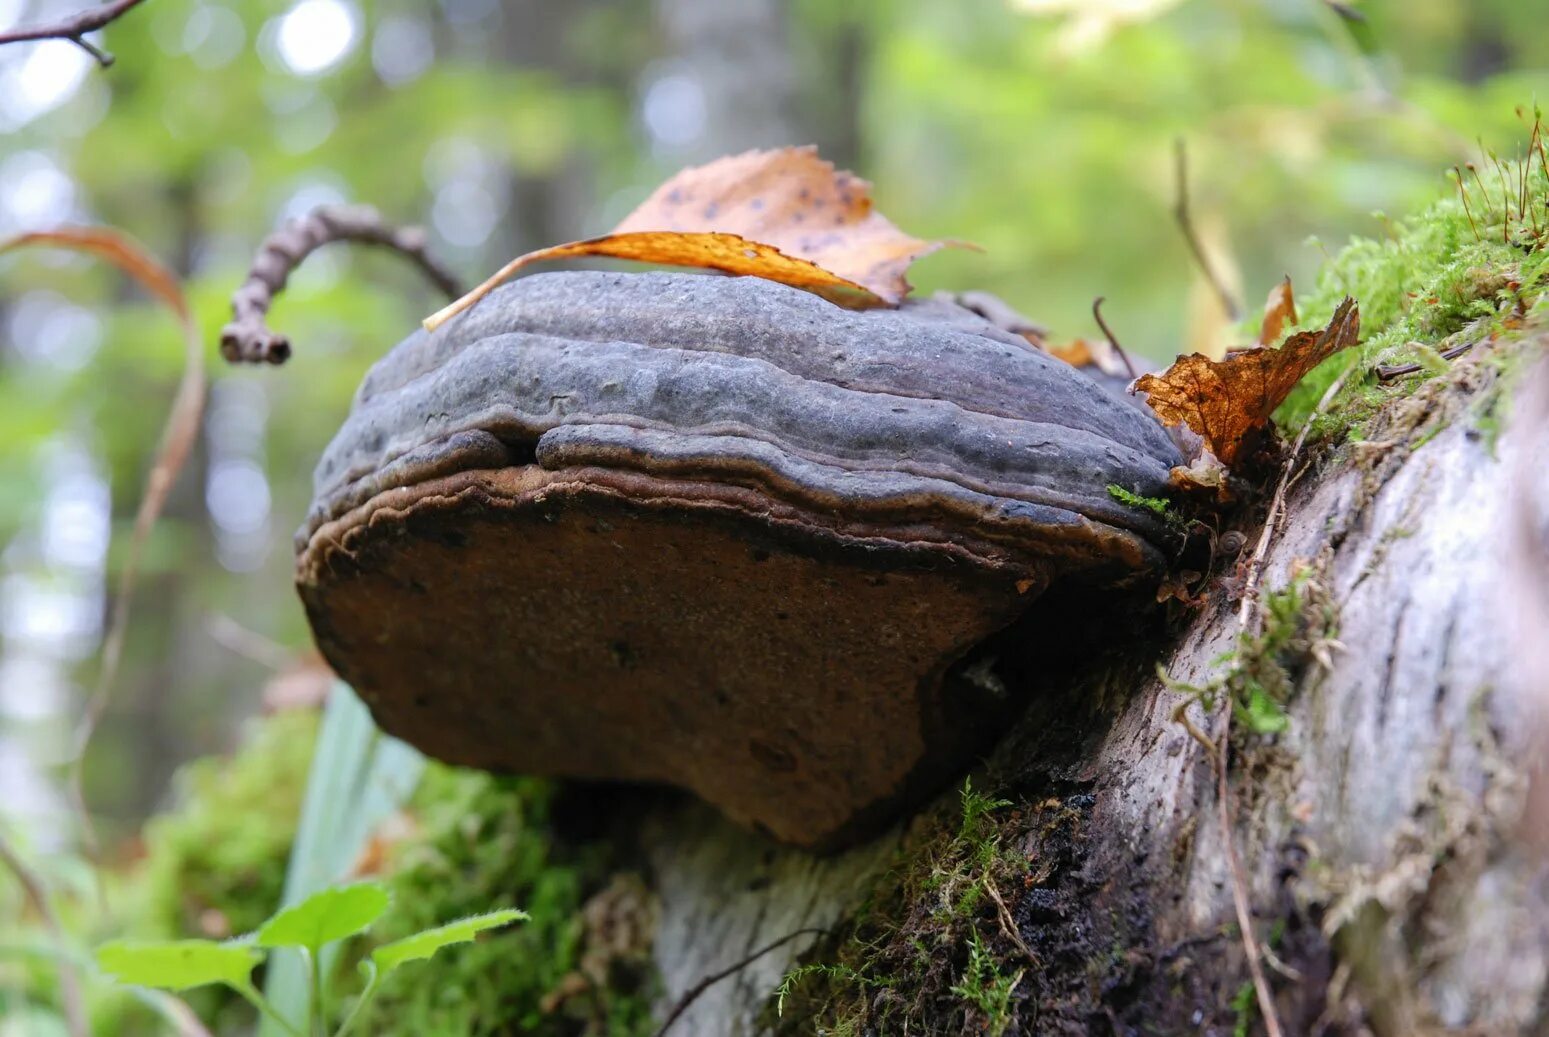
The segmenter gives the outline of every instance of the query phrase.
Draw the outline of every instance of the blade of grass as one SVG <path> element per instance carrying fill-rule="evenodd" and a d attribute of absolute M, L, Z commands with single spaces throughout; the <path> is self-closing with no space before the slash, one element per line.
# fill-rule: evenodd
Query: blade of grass
<path fill-rule="evenodd" d="M 282 907 L 293 905 L 304 898 L 346 878 L 373 831 L 415 791 L 425 762 L 422 756 L 406 744 L 381 734 L 364 705 L 348 686 L 339 681 L 329 695 L 308 780 L 299 826 L 287 871 Z M 278 1014 L 288 1021 L 304 1021 L 309 1013 L 308 969 L 296 956 L 285 954 L 271 960 L 265 989 L 268 1000 Z M 338 948 L 328 947 L 317 961 L 318 976 L 326 981 Z M 260 1028 L 259 1037 L 279 1037 L 283 1030 L 266 1020 Z"/>

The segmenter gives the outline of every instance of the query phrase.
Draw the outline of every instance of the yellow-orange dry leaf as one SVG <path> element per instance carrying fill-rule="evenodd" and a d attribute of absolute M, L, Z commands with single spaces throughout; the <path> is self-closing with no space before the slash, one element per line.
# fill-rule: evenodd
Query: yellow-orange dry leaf
<path fill-rule="evenodd" d="M 1267 346 L 1278 338 L 1282 330 L 1287 324 L 1294 326 L 1298 321 L 1294 300 L 1290 276 L 1286 276 L 1283 281 L 1275 286 L 1267 297 L 1258 345 Z"/>
<path fill-rule="evenodd" d="M 1044 345 L 1043 349 L 1047 354 L 1076 368 L 1094 367 L 1105 376 L 1116 379 L 1122 378 L 1127 381 L 1135 376 L 1130 361 L 1122 352 L 1106 339 L 1091 339 L 1077 338 L 1065 343 Z"/>
<path fill-rule="evenodd" d="M 898 305 L 910 289 L 905 274 L 912 261 L 942 246 L 905 234 L 872 207 L 869 183 L 848 172 L 837 171 L 810 146 L 744 153 L 685 170 L 668 180 L 608 235 L 538 250 L 518 257 L 477 288 L 423 322 L 431 330 L 473 304 L 525 266 L 543 260 L 601 255 L 655 264 L 705 268 L 768 279 L 804 288 L 849 306 Z"/>
<path fill-rule="evenodd" d="M 1196 354 L 1181 357 L 1161 375 L 1146 374 L 1136 381 L 1134 391 L 1147 393 L 1147 403 L 1166 425 L 1185 424 L 1203 438 L 1206 447 L 1228 466 L 1236 461 L 1249 433 L 1265 425 L 1273 412 L 1305 374 L 1328 356 L 1357 342 L 1359 335 L 1359 310 L 1354 300 L 1347 297 L 1337 308 L 1327 327 L 1320 331 L 1304 331 L 1288 337 L 1277 350 L 1259 346 L 1230 352 L 1218 362 Z"/>
<path fill-rule="evenodd" d="M 1067 343 L 1057 344 L 1050 344 L 1044 348 L 1047 353 L 1057 359 L 1073 367 L 1082 368 L 1096 363 L 1091 344 L 1086 339 L 1076 338 Z"/>

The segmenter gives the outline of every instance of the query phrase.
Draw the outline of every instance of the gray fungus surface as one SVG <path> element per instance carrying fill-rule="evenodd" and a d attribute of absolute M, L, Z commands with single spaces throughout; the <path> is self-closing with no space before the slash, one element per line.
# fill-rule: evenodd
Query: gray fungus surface
<path fill-rule="evenodd" d="M 963 678 L 964 662 L 1043 590 L 1064 580 L 1121 584 L 1157 574 L 1170 535 L 1158 516 L 1116 502 L 1108 485 L 1163 496 L 1178 450 L 1149 414 L 968 311 L 942 301 L 857 313 L 770 281 L 685 274 L 547 273 L 513 282 L 434 333 L 415 332 L 368 372 L 346 421 L 316 467 L 314 505 L 298 538 L 298 584 L 322 652 L 364 697 L 385 729 L 451 761 L 496 769 L 681 785 L 784 841 L 824 847 L 864 834 L 941 784 L 1013 707 Z"/>

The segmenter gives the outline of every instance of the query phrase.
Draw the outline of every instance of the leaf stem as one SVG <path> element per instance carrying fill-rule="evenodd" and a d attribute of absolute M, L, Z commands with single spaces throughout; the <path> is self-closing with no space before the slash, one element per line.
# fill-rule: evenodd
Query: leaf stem
<path fill-rule="evenodd" d="M 277 1012 L 256 988 L 250 982 L 242 984 L 231 984 L 232 988 L 247 1000 L 266 1018 L 272 1021 L 294 1037 L 306 1037 L 303 1033 Z"/>
<path fill-rule="evenodd" d="M 324 1037 L 327 1033 L 327 1023 L 326 992 L 324 988 L 321 958 L 321 948 L 306 948 L 304 953 L 311 967 L 312 1004 L 314 1008 L 315 1030 L 319 1037 Z"/>
<path fill-rule="evenodd" d="M 377 988 L 380 974 L 374 961 L 368 959 L 362 962 L 362 968 L 367 970 L 367 983 L 348 1014 L 335 1033 L 335 1037 L 346 1037 L 352 1029 L 355 1022 L 365 1006 L 372 1000 Z"/>

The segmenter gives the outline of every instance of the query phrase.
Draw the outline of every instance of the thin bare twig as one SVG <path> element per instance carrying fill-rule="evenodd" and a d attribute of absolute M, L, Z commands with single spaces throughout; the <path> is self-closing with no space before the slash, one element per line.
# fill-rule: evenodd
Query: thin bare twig
<path fill-rule="evenodd" d="M 1242 320 L 1242 307 L 1213 267 L 1193 224 L 1189 201 L 1187 171 L 1187 152 L 1184 138 L 1175 138 L 1175 201 L 1173 214 L 1199 267 L 1218 297 L 1228 318 L 1234 322 Z"/>
<path fill-rule="evenodd" d="M 295 661 L 294 654 L 276 641 L 240 624 L 231 616 L 221 613 L 212 613 L 205 618 L 205 630 L 216 643 L 238 655 L 273 671 L 283 671 Z"/>
<path fill-rule="evenodd" d="M 1121 359 L 1132 382 L 1138 378 L 1138 374 L 1127 352 L 1123 348 L 1101 314 L 1100 308 L 1105 299 L 1102 295 L 1094 299 L 1092 308 L 1094 319 L 1112 347 Z"/>
<path fill-rule="evenodd" d="M 1406 363 L 1398 365 L 1380 365 L 1375 368 L 1375 373 L 1378 379 L 1385 381 L 1405 375 L 1418 372 L 1423 369 L 1423 365 L 1416 363 Z M 1478 342 L 1470 341 L 1449 348 L 1439 353 L 1440 359 L 1449 360 L 1455 359 L 1472 349 Z"/>
<path fill-rule="evenodd" d="M 12 848 L 4 835 L 0 832 L 0 860 L 15 876 L 49 933 L 63 950 L 67 941 L 65 933 L 48 900 L 47 893 L 40 879 Z M 79 978 L 74 965 L 65 954 L 61 954 L 58 959 L 59 984 L 68 1030 L 72 1037 L 89 1037 L 90 1031 Z"/>
<path fill-rule="evenodd" d="M 426 235 L 419 227 L 391 227 L 372 206 L 321 206 L 304 217 L 292 220 L 262 242 L 245 281 L 232 296 L 233 320 L 222 329 L 220 343 L 222 355 L 229 363 L 283 363 L 292 352 L 288 338 L 268 328 L 265 318 L 276 294 L 283 290 L 291 273 L 317 248 L 339 240 L 388 248 L 409 258 L 442 293 L 455 300 L 464 293 L 457 278 L 428 255 Z"/>
<path fill-rule="evenodd" d="M 101 67 L 111 66 L 115 59 L 110 53 L 105 52 L 83 37 L 86 33 L 101 29 L 144 1 L 142 0 L 113 0 L 100 6 L 83 11 L 57 22 L 22 28 L 0 34 L 0 45 L 11 43 L 55 39 L 71 42 L 93 57 Z"/>
<path fill-rule="evenodd" d="M 727 967 L 704 977 L 680 997 L 655 1033 L 654 1037 L 664 1037 L 670 1028 L 709 987 L 743 969 L 761 957 L 804 935 L 826 935 L 829 930 L 820 928 L 802 928 L 789 933 L 749 954 Z"/>

